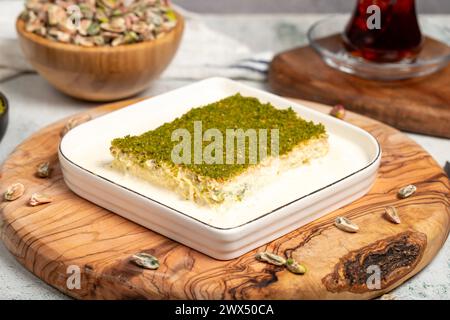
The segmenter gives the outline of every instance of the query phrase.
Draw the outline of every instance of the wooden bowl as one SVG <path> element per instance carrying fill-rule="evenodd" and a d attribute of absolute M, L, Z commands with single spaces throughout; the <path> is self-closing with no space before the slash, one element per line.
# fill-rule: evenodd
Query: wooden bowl
<path fill-rule="evenodd" d="M 0 141 L 1 141 L 6 131 L 8 124 L 9 112 L 9 108 L 8 101 L 4 95 L 0 92 L 0 102 L 3 102 L 3 104 L 5 108 L 4 112 L 0 113 Z"/>
<path fill-rule="evenodd" d="M 32 33 L 25 31 L 25 21 L 17 19 L 16 26 L 21 46 L 25 56 L 37 72 L 59 90 L 73 97 L 93 101 L 108 101 L 122 99 L 136 94 L 146 89 L 152 80 L 159 76 L 170 63 L 178 48 L 184 28 L 184 19 L 177 13 L 178 22 L 175 28 L 160 38 L 150 41 L 114 47 L 98 47 L 88 48 L 72 44 L 68 44 L 52 41 Z"/>

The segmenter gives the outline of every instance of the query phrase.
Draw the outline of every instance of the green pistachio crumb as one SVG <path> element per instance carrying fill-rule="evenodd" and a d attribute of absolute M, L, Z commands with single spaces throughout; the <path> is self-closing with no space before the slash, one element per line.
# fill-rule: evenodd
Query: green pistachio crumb
<path fill-rule="evenodd" d="M 279 155 L 285 155 L 298 145 L 312 138 L 318 138 L 326 134 L 324 125 L 301 119 L 292 108 L 284 109 L 277 109 L 269 103 L 261 103 L 258 99 L 237 94 L 214 103 L 193 109 L 171 122 L 138 136 L 128 136 L 114 139 L 111 144 L 112 148 L 118 149 L 123 153 L 131 155 L 140 163 L 144 163 L 148 160 L 153 160 L 157 163 L 163 162 L 170 165 L 176 166 L 171 159 L 172 149 L 180 142 L 171 140 L 173 130 L 182 128 L 187 129 L 193 136 L 194 128 L 194 121 L 202 121 L 202 133 L 211 128 L 218 129 L 226 137 L 226 129 L 240 129 L 244 130 L 255 129 L 279 130 Z M 225 180 L 240 174 L 250 166 L 255 165 L 246 160 L 244 164 L 226 164 L 225 154 L 223 164 L 194 164 L 194 160 L 189 164 L 181 165 L 198 175 L 215 179 Z M 270 134 L 268 135 L 267 154 L 271 154 Z M 212 142 L 202 141 L 204 148 Z M 247 152 L 246 157 L 248 157 L 248 143 L 246 143 Z M 224 137 L 224 146 L 222 150 L 226 150 Z M 264 159 L 258 159 L 257 164 Z M 195 152 L 191 152 L 192 158 Z"/>

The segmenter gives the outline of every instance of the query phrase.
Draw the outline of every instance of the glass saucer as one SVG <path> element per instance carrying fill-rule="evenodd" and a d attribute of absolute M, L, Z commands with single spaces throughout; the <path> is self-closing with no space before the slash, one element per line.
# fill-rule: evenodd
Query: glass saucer
<path fill-rule="evenodd" d="M 312 25 L 308 31 L 307 35 L 311 46 L 318 52 L 326 64 L 343 72 L 355 75 L 364 78 L 379 80 L 400 80 L 428 75 L 441 69 L 448 65 L 450 61 L 450 28 L 431 21 L 430 18 L 424 17 L 419 18 L 419 22 L 421 27 L 422 32 L 425 37 L 422 51 L 414 61 L 410 62 L 386 63 L 375 63 L 352 55 L 345 49 L 342 38 L 342 34 L 350 18 L 350 15 L 336 15 L 321 20 Z"/>

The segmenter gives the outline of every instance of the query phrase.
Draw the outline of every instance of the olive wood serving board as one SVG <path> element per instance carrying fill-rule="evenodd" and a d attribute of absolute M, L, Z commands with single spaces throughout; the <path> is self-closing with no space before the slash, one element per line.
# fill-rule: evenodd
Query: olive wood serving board
<path fill-rule="evenodd" d="M 402 130 L 436 136 L 450 138 L 450 65 L 438 72 L 425 77 L 396 81 L 379 81 L 363 79 L 336 70 L 326 65 L 319 56 L 309 45 L 280 53 L 271 61 L 268 77 L 269 84 L 273 91 L 281 95 L 313 101 L 330 105 L 343 104 L 348 109 L 381 121 Z M 433 40 L 428 40 L 429 43 L 433 44 Z"/>
<path fill-rule="evenodd" d="M 349 112 L 345 120 L 364 128 L 377 137 L 384 151 L 376 185 L 366 196 L 330 214 L 234 260 L 218 261 L 138 225 L 78 197 L 66 187 L 58 164 L 57 151 L 61 130 L 66 120 L 51 125 L 34 134 L 17 148 L 4 163 L 0 175 L 0 193 L 13 183 L 20 182 L 26 186 L 25 195 L 16 201 L 0 203 L 1 216 L 3 220 L 2 238 L 7 247 L 17 260 L 38 277 L 70 296 L 80 299 L 335 299 L 366 299 L 376 297 L 395 288 L 424 268 L 435 256 L 447 238 L 450 227 L 450 181 L 436 162 L 419 146 L 400 132 L 384 124 Z M 293 257 L 307 266 L 308 272 L 304 275 L 294 275 L 283 268 L 258 262 L 254 258 L 256 251 L 270 251 L 286 257 Z M 159 258 L 161 265 L 157 271 L 140 269 L 130 261 L 130 256 L 139 252 L 147 252 Z M 360 232 L 354 234 L 346 233 L 333 226 L 334 218 L 342 215 L 349 217 L 360 226 Z M 367 267 L 375 263 L 381 267 L 381 289 L 371 289 L 366 285 Z M 52 203 L 35 207 L 27 205 L 31 193 L 40 191 L 49 194 L 55 199 Z M 36 165 L 49 159 L 55 167 L 49 180 L 35 177 Z M 384 208 L 390 205 L 397 206 L 402 222 L 398 226 L 383 219 Z M 89 114 L 95 117 L 130 104 L 135 100 L 111 104 L 90 110 Z M 81 289 L 68 289 L 67 282 L 73 271 L 67 267 L 77 265 L 81 273 Z M 396 195 L 399 188 L 412 183 L 419 189 L 415 195 L 400 201 Z M 314 108 L 328 113 L 329 107 L 304 102 Z"/>

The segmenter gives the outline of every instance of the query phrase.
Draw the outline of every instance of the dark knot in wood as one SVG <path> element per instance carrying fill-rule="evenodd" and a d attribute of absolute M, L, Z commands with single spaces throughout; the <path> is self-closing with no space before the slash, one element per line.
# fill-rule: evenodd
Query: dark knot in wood
<path fill-rule="evenodd" d="M 413 270 L 421 259 L 427 243 L 427 239 L 425 234 L 418 232 L 405 232 L 398 235 L 380 240 L 360 249 L 350 252 L 340 259 L 339 263 L 335 266 L 334 271 L 322 279 L 322 282 L 328 291 L 335 292 L 349 291 L 355 293 L 363 293 L 372 290 L 367 284 L 369 279 L 373 274 L 370 267 L 373 266 L 377 267 L 380 272 L 380 285 L 379 289 L 385 289 L 405 276 Z"/>

